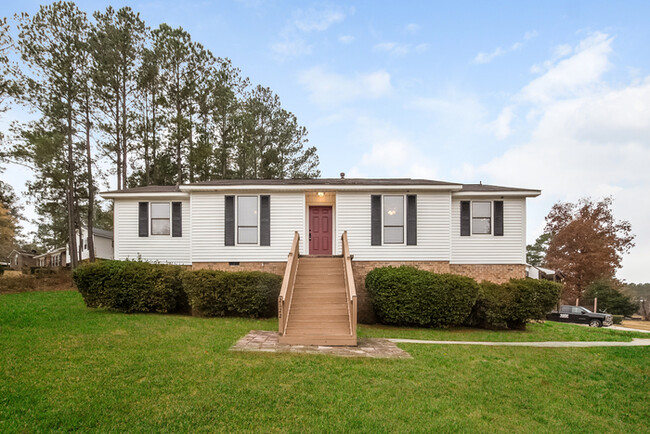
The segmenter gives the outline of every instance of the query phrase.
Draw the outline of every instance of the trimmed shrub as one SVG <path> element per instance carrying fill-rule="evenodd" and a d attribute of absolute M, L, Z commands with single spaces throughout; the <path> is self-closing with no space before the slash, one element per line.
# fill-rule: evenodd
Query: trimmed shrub
<path fill-rule="evenodd" d="M 181 274 L 183 269 L 181 266 L 154 264 L 145 262 L 127 261 L 102 261 L 79 266 L 73 273 L 74 281 L 88 307 L 100 307 L 128 313 L 139 312 L 180 312 L 188 310 L 187 298 L 182 286 Z"/>
<path fill-rule="evenodd" d="M 230 316 L 240 316 L 256 318 L 274 316 L 277 312 L 277 298 L 281 287 L 282 277 L 274 274 L 262 272 L 232 272 L 205 270 L 191 271 L 183 273 L 183 287 L 187 294 L 193 315 L 213 317 Z"/>
<path fill-rule="evenodd" d="M 408 266 L 376 268 L 367 274 L 365 284 L 371 297 L 377 318 L 382 324 L 433 327 L 443 327 L 462 324 L 466 321 L 471 312 L 478 293 L 479 287 L 475 280 L 464 276 L 448 274 L 437 274 Z"/>
<path fill-rule="evenodd" d="M 618 325 L 622 324 L 624 317 L 623 315 L 613 315 L 613 324 Z"/>
<path fill-rule="evenodd" d="M 526 279 L 511 279 L 508 283 L 498 284 L 484 281 L 480 285 L 480 289 L 476 303 L 472 311 L 468 324 L 472 326 L 494 329 L 525 329 L 526 323 L 532 320 L 543 320 L 548 312 L 552 310 L 557 304 L 561 293 L 561 285 L 546 280 Z"/>
<path fill-rule="evenodd" d="M 72 277 L 70 271 L 66 269 L 59 269 L 52 273 L 44 274 L 28 275 L 16 273 L 8 273 L 0 278 L 0 293 L 13 293 L 35 291 L 68 290 L 73 286 Z"/>

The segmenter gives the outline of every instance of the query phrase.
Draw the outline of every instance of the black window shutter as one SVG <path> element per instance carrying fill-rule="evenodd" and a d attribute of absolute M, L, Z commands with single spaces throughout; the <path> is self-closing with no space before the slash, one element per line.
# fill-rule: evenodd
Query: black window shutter
<path fill-rule="evenodd" d="M 260 246 L 270 246 L 270 195 L 261 195 L 260 198 Z"/>
<path fill-rule="evenodd" d="M 381 202 L 381 195 L 371 195 L 371 245 L 376 246 L 381 245 L 382 241 Z"/>
<path fill-rule="evenodd" d="M 225 246 L 235 246 L 235 209 L 234 204 L 235 200 L 235 196 L 225 196 Z"/>
<path fill-rule="evenodd" d="M 407 245 L 417 245 L 417 195 L 407 195 L 407 211 L 406 215 L 407 221 Z"/>
<path fill-rule="evenodd" d="M 461 236 L 470 236 L 470 201 L 461 201 L 460 203 L 461 211 L 460 216 Z"/>
<path fill-rule="evenodd" d="M 504 201 L 494 201 L 494 236 L 504 236 Z"/>
<path fill-rule="evenodd" d="M 182 202 L 172 202 L 172 237 L 182 237 Z"/>
<path fill-rule="evenodd" d="M 149 204 L 148 202 L 139 202 L 139 237 L 148 237 L 148 226 L 149 220 L 148 216 Z"/>

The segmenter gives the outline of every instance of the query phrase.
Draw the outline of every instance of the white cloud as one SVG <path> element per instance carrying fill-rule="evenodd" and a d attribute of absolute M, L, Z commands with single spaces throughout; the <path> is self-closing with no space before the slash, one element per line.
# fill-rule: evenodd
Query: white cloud
<path fill-rule="evenodd" d="M 490 52 L 480 52 L 473 58 L 473 63 L 478 64 L 486 64 L 492 62 L 496 58 L 518 50 L 524 46 L 524 42 L 516 42 L 511 45 L 505 48 L 500 46 Z M 525 41 L 527 41 L 537 36 L 537 32 L 526 32 L 523 39 Z"/>
<path fill-rule="evenodd" d="M 402 44 L 395 42 L 383 42 L 374 45 L 373 48 L 374 51 L 382 52 L 386 52 L 395 55 L 403 55 L 407 54 L 410 50 L 410 46 L 407 44 Z"/>
<path fill-rule="evenodd" d="M 504 139 L 511 134 L 511 129 L 510 124 L 513 118 L 513 107 L 505 107 L 500 113 L 496 120 L 494 121 L 493 126 L 495 136 L 499 139 Z"/>
<path fill-rule="evenodd" d="M 359 162 L 348 171 L 348 177 L 403 177 L 436 179 L 437 175 L 437 169 L 433 160 L 421 152 L 419 147 L 406 134 L 384 120 L 365 117 L 359 117 L 356 121 L 356 126 L 351 142 L 366 149 Z"/>
<path fill-rule="evenodd" d="M 422 53 L 427 51 L 430 45 L 426 43 L 421 43 L 414 46 L 410 44 L 407 44 L 395 42 L 381 42 L 383 43 L 378 43 L 373 46 L 373 51 L 380 52 L 385 52 L 391 54 L 391 55 L 402 56 L 414 51 L 418 53 Z"/>
<path fill-rule="evenodd" d="M 389 73 L 383 70 L 360 74 L 350 77 L 327 71 L 320 67 L 315 67 L 304 71 L 299 74 L 299 83 L 309 92 L 311 101 L 322 106 L 333 106 L 352 101 L 366 99 L 376 99 L 386 96 L 392 92 L 391 77 Z"/>
<path fill-rule="evenodd" d="M 539 188 L 543 189 L 543 196 L 532 201 L 529 216 L 529 229 L 539 229 L 550 206 L 557 200 L 575 200 L 584 196 L 598 198 L 609 195 L 614 197 L 614 211 L 617 218 L 629 220 L 637 237 L 637 245 L 624 263 L 620 276 L 629 280 L 650 280 L 647 270 L 647 260 L 650 256 L 650 227 L 646 224 L 650 209 L 650 201 L 644 199 L 650 195 L 650 171 L 646 168 L 650 158 L 650 76 L 627 84 L 614 86 L 603 79 L 610 66 L 612 36 L 594 32 L 574 47 L 558 49 L 553 55 L 571 56 L 561 60 L 554 60 L 551 67 L 542 75 L 523 87 L 513 99 L 517 104 L 505 107 L 495 123 L 497 133 L 503 126 L 502 134 L 510 131 L 510 121 L 517 111 L 535 113 L 526 119 L 532 132 L 527 141 L 478 166 L 464 165 L 461 171 L 468 179 L 481 179 L 500 184 Z M 531 231 L 528 238 L 531 242 L 539 233 Z"/>
<path fill-rule="evenodd" d="M 336 23 L 340 23 L 349 15 L 354 13 L 354 8 L 348 8 L 330 7 L 328 8 L 319 8 L 299 9 L 293 12 L 291 21 L 284 27 L 280 33 L 278 41 L 271 43 L 270 47 L 272 52 L 278 60 L 283 60 L 290 57 L 295 57 L 308 54 L 311 54 L 313 46 L 305 40 L 305 35 L 315 32 L 321 32 L 326 30 Z M 344 41 L 339 38 L 342 43 Z"/>
<path fill-rule="evenodd" d="M 348 35 L 342 35 L 338 37 L 339 42 L 340 42 L 344 44 L 349 44 L 355 40 L 354 36 Z"/>
<path fill-rule="evenodd" d="M 415 23 L 410 23 L 406 25 L 404 29 L 407 33 L 413 34 L 417 33 L 420 29 L 420 25 L 419 25 Z"/>
<path fill-rule="evenodd" d="M 338 23 L 344 20 L 348 14 L 353 13 L 353 9 L 346 10 L 341 8 L 310 8 L 305 10 L 301 9 L 297 10 L 293 13 L 293 25 L 299 30 L 303 32 L 324 31 L 334 24 Z"/>
<path fill-rule="evenodd" d="M 556 98 L 574 95 L 578 92 L 583 92 L 599 82 L 603 74 L 610 68 L 609 55 L 612 50 L 611 45 L 613 38 L 606 34 L 597 32 L 580 42 L 575 49 L 572 56 L 561 60 L 554 64 L 541 76 L 535 79 L 522 89 L 520 96 L 523 100 L 534 103 L 540 103 L 549 102 Z"/>

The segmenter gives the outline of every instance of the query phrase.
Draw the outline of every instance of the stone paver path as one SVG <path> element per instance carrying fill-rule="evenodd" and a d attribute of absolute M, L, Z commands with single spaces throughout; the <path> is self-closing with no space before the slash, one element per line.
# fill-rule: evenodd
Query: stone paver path
<path fill-rule="evenodd" d="M 554 347 L 558 348 L 569 347 L 611 347 L 634 346 L 650 346 L 650 339 L 634 339 L 630 342 L 591 341 L 593 342 L 581 341 L 559 341 L 537 342 L 497 342 L 463 341 L 439 341 L 427 340 L 405 339 L 387 339 L 390 341 L 396 343 L 436 344 L 453 345 L 471 345 L 494 346 L 513 346 L 536 347 Z"/>
<path fill-rule="evenodd" d="M 409 353 L 401 349 L 394 343 L 386 339 L 368 338 L 358 338 L 358 346 L 354 347 L 320 346 L 294 345 L 280 344 L 278 341 L 278 332 L 253 330 L 237 342 L 234 346 L 229 349 L 232 351 L 252 351 L 256 352 L 291 353 L 324 354 L 345 357 L 395 358 L 405 359 L 406 358 L 412 358 Z"/>

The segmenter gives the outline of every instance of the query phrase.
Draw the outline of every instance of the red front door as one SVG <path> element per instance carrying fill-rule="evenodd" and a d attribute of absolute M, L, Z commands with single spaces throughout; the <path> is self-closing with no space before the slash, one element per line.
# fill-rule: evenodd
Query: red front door
<path fill-rule="evenodd" d="M 309 255 L 332 255 L 332 206 L 311 206 L 309 209 Z"/>

